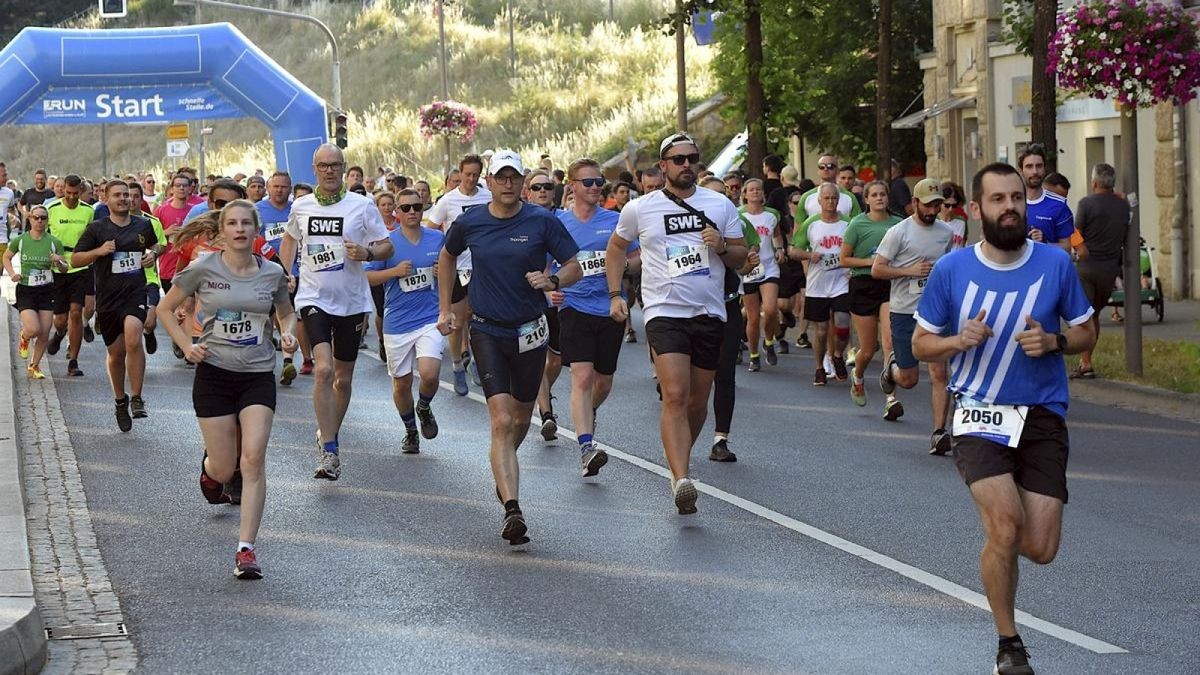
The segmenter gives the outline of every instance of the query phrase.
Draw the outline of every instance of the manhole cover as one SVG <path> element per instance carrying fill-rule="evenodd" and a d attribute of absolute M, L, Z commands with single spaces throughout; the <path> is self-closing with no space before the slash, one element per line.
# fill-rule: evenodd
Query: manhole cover
<path fill-rule="evenodd" d="M 47 639 L 58 640 L 90 639 L 112 637 L 119 637 L 128 635 L 125 623 L 100 623 L 98 624 L 74 625 L 45 628 Z"/>

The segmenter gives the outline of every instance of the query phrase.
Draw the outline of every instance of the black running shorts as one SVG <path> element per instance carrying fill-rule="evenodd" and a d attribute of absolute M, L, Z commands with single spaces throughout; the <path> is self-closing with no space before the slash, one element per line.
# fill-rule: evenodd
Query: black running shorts
<path fill-rule="evenodd" d="M 557 355 L 561 353 L 561 338 L 560 311 L 558 307 L 550 306 L 545 312 L 548 328 L 548 341 L 547 346 L 549 351 Z"/>
<path fill-rule="evenodd" d="M 540 347 L 520 354 L 518 340 L 515 334 L 510 338 L 498 337 L 485 332 L 472 323 L 469 333 L 471 350 L 474 356 L 486 399 L 501 394 L 509 394 L 519 402 L 530 403 L 536 400 L 542 380 L 546 357 L 546 347 Z"/>
<path fill-rule="evenodd" d="M 723 334 L 724 322 L 714 316 L 705 315 L 691 318 L 657 317 L 650 320 L 645 326 L 648 341 L 654 354 L 668 354 L 675 353 L 688 354 L 691 358 L 691 365 L 706 370 L 715 370 L 718 364 Z"/>
<path fill-rule="evenodd" d="M 55 274 L 53 287 L 55 304 L 53 313 L 60 314 L 67 314 L 72 304 L 83 306 L 87 295 L 94 295 L 94 278 L 92 272 L 90 268 L 79 272 L 63 274 Z"/>
<path fill-rule="evenodd" d="M 55 307 L 55 300 L 53 286 L 49 284 L 40 286 L 27 286 L 19 283 L 16 287 L 16 301 L 15 306 L 18 311 L 30 310 L 39 311 L 53 311 Z"/>
<path fill-rule="evenodd" d="M 851 276 L 849 280 L 850 313 L 859 316 L 876 316 L 880 313 L 881 305 L 888 302 L 890 297 L 891 281 L 876 279 L 870 276 Z"/>
<path fill-rule="evenodd" d="M 779 298 L 788 298 L 792 297 L 805 288 L 806 282 L 806 278 L 801 262 L 789 260 L 780 263 Z"/>
<path fill-rule="evenodd" d="M 1015 482 L 1027 491 L 1058 498 L 1065 504 L 1068 499 L 1066 472 L 1069 450 L 1068 432 L 1064 418 L 1040 405 L 1029 408 L 1021 438 L 1016 448 L 975 436 L 952 436 L 952 451 L 957 469 L 968 486 L 981 479 L 1012 473 Z"/>
<path fill-rule="evenodd" d="M 124 340 L 124 327 L 126 317 L 134 317 L 140 322 L 144 324 L 147 316 L 147 298 L 144 291 L 139 291 L 126 298 L 118 309 L 110 311 L 97 312 L 95 322 L 96 328 L 102 335 L 106 346 L 111 346 L 119 340 Z"/>
<path fill-rule="evenodd" d="M 367 327 L 368 312 L 347 316 L 338 316 L 329 314 L 314 306 L 304 306 L 299 312 L 308 341 L 313 346 L 325 343 L 331 343 L 334 359 L 345 362 L 353 362 L 357 360 L 359 343 Z"/>
<path fill-rule="evenodd" d="M 453 305 L 468 298 L 467 286 L 462 285 L 456 273 L 451 300 Z"/>
<path fill-rule="evenodd" d="M 243 408 L 253 405 L 263 405 L 274 411 L 276 406 L 276 386 L 273 372 L 233 372 L 202 362 L 196 366 L 192 395 L 194 408 L 198 418 L 220 417 L 239 414 Z"/>
<path fill-rule="evenodd" d="M 850 313 L 851 306 L 849 292 L 834 297 L 829 298 L 806 296 L 804 310 L 804 318 L 811 322 L 822 322 L 829 321 L 832 312 Z"/>
<path fill-rule="evenodd" d="M 624 336 L 624 325 L 607 316 L 601 317 L 571 308 L 563 308 L 558 313 L 561 324 L 562 340 L 562 357 L 563 365 L 570 365 L 574 363 L 591 363 L 596 372 L 605 375 L 611 375 L 615 372 Z"/>
<path fill-rule="evenodd" d="M 743 283 L 743 291 L 745 295 L 755 295 L 759 294 L 760 287 L 764 285 L 775 285 L 778 289 L 780 286 L 780 280 L 775 277 L 771 277 L 758 282 L 747 282 Z"/>

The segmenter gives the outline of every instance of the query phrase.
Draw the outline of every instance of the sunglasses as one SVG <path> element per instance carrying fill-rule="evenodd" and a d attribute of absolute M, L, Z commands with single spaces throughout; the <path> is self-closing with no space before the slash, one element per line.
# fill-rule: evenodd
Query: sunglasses
<path fill-rule="evenodd" d="M 837 164 L 818 164 L 817 167 L 820 170 L 832 170 L 837 168 Z"/>
<path fill-rule="evenodd" d="M 229 200 L 219 199 L 215 199 L 213 203 L 214 203 L 214 208 L 221 209 L 225 207 L 229 202 Z"/>
<path fill-rule="evenodd" d="M 577 179 L 577 181 L 586 188 L 602 187 L 606 182 L 604 178 L 585 178 L 583 179 Z"/>
<path fill-rule="evenodd" d="M 955 208 L 959 206 L 960 205 L 956 202 L 943 201 L 943 208 Z"/>
<path fill-rule="evenodd" d="M 670 161 L 677 166 L 683 166 L 685 163 L 690 164 L 698 164 L 700 161 L 700 155 L 697 153 L 692 153 L 690 154 L 682 154 L 665 157 L 663 159 Z"/>
<path fill-rule="evenodd" d="M 740 190 L 742 187 L 742 185 L 738 183 L 728 183 L 727 182 L 726 187 L 731 190 Z"/>
<path fill-rule="evenodd" d="M 531 184 L 528 189 L 532 192 L 538 192 L 550 190 L 554 190 L 554 185 L 551 181 L 546 183 L 541 183 Z"/>
<path fill-rule="evenodd" d="M 414 211 L 419 212 L 423 211 L 423 204 L 401 204 L 396 207 L 400 212 L 405 213 L 413 212 Z"/>
<path fill-rule="evenodd" d="M 44 221 L 48 220 L 48 217 L 44 215 L 30 215 L 28 220 L 35 221 Z"/>

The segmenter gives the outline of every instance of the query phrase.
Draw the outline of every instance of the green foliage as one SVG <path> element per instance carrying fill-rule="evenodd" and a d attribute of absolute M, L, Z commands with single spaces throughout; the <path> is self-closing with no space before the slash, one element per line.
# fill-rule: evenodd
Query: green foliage
<path fill-rule="evenodd" d="M 0 46 L 5 45 L 24 28 L 30 26 L 51 26 L 69 18 L 78 13 L 97 6 L 96 0 L 57 0 L 50 2 L 43 0 L 4 0 L 0 12 Z"/>

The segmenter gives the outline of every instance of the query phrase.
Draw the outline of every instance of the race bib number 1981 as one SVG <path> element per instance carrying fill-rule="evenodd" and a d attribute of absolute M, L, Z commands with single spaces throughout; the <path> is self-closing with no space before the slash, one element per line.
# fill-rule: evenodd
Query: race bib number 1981
<path fill-rule="evenodd" d="M 339 270 L 344 269 L 345 255 L 345 245 L 339 242 L 324 244 L 307 244 L 306 253 L 309 264 L 313 271 L 319 272 Z"/>

